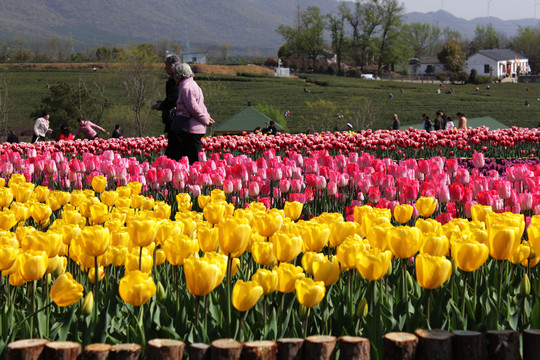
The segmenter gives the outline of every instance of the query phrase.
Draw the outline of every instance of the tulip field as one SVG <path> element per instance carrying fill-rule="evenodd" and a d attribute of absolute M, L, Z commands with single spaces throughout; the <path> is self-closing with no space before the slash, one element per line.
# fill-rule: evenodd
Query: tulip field
<path fill-rule="evenodd" d="M 352 335 L 370 338 L 373 358 L 381 357 L 382 335 L 392 331 L 413 331 L 419 328 L 457 330 L 540 329 L 540 161 L 536 153 L 540 130 L 517 128 L 493 131 L 482 128 L 464 131 L 373 131 L 266 136 L 256 134 L 204 138 L 200 161 L 190 166 L 186 159 L 177 162 L 162 156 L 168 141 L 163 137 L 39 143 L 0 144 L 0 315 L 0 356 L 4 356 L 7 344 L 18 339 L 45 338 L 54 341 L 72 340 L 84 344 L 135 342 L 141 344 L 152 338 L 180 339 L 188 343 L 205 342 L 227 337 L 242 341 L 323 335 Z"/>

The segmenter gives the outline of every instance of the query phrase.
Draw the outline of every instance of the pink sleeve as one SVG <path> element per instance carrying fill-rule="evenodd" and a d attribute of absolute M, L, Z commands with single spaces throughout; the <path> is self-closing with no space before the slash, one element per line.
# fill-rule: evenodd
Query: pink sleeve
<path fill-rule="evenodd" d="M 182 89 L 181 93 L 185 100 L 185 106 L 188 112 L 198 121 L 206 126 L 210 125 L 210 117 L 204 105 L 203 98 L 202 90 L 198 88 L 190 88 L 186 89 Z"/>

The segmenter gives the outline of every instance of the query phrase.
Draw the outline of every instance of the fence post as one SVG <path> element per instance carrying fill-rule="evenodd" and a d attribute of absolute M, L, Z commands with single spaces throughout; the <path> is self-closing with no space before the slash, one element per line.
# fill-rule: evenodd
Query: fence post
<path fill-rule="evenodd" d="M 414 332 L 419 339 L 417 354 L 417 360 L 452 360 L 452 333 L 444 330 L 429 330 L 419 329 Z"/>
<path fill-rule="evenodd" d="M 453 342 L 453 354 L 455 359 L 468 360 L 484 360 L 484 335 L 480 332 L 472 331 L 468 331 L 456 330 L 452 332 L 454 333 Z"/>
<path fill-rule="evenodd" d="M 85 347 L 83 351 L 83 360 L 105 360 L 108 358 L 109 352 L 113 345 L 108 344 L 98 343 L 93 343 L 95 344 L 90 344 Z"/>
<path fill-rule="evenodd" d="M 179 340 L 163 339 L 152 339 L 147 342 L 146 357 L 147 360 L 178 360 L 183 358 L 184 353 L 185 343 Z"/>
<path fill-rule="evenodd" d="M 284 338 L 277 340 L 278 351 L 277 356 L 278 360 L 299 360 L 303 359 L 303 351 L 304 339 L 296 338 Z"/>
<path fill-rule="evenodd" d="M 369 339 L 361 337 L 349 336 L 343 336 L 338 338 L 339 342 L 340 354 L 340 359 L 343 360 L 353 359 L 364 360 L 370 360 L 370 343 Z"/>
<path fill-rule="evenodd" d="M 26 339 L 24 340 L 19 340 L 8 344 L 7 349 L 6 360 L 33 360 L 44 359 L 44 352 L 45 346 L 49 341 L 45 339 Z"/>
<path fill-rule="evenodd" d="M 416 354 L 418 342 L 418 337 L 411 333 L 399 332 L 391 332 L 383 335 L 383 353 L 382 360 L 413 360 L 416 358 Z"/>

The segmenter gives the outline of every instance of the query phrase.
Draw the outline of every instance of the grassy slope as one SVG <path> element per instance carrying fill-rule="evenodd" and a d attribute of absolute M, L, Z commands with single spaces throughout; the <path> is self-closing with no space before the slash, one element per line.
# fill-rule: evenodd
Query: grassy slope
<path fill-rule="evenodd" d="M 476 94 L 474 85 L 447 85 L 446 89 L 452 87 L 457 93 L 453 95 L 437 94 L 438 84 L 428 84 L 382 81 L 374 81 L 318 75 L 309 75 L 307 80 L 274 78 L 270 76 L 256 77 L 225 75 L 197 75 L 208 101 L 208 107 L 218 123 L 239 111 L 250 101 L 253 105 L 264 102 L 283 111 L 290 110 L 292 115 L 288 119 L 288 125 L 292 133 L 304 131 L 309 127 L 309 114 L 306 102 L 313 102 L 322 99 L 336 103 L 338 114 L 353 98 L 364 97 L 369 99 L 376 105 L 377 122 L 372 126 L 376 129 L 391 127 L 391 114 L 398 113 L 403 125 L 421 122 L 422 112 L 434 116 L 437 109 L 443 109 L 448 114 L 455 117 L 455 112 L 462 111 L 469 117 L 490 116 L 509 126 L 535 127 L 539 121 L 540 99 L 540 84 L 492 84 L 490 90 L 485 90 L 485 86 L 480 87 L 480 92 Z M 104 69 L 94 73 L 89 69 L 16 69 L 0 69 L 0 79 L 7 79 L 11 103 L 7 128 L 19 130 L 30 129 L 33 123 L 30 113 L 48 91 L 45 85 L 65 81 L 75 84 L 82 78 L 90 81 L 99 76 L 107 82 L 106 95 L 111 101 L 105 115 L 105 127 L 109 129 L 120 122 L 127 136 L 131 135 L 130 116 L 121 82 L 121 71 Z M 148 102 L 163 97 L 165 74 L 160 70 L 155 70 L 156 83 Z M 162 129 L 159 112 L 149 112 L 148 135 L 158 135 Z M 529 100 L 531 107 L 523 106 L 525 100 Z M 389 99 L 388 93 L 394 94 L 393 100 Z M 304 92 L 304 86 L 311 92 Z M 528 85 L 530 92 L 525 91 Z"/>

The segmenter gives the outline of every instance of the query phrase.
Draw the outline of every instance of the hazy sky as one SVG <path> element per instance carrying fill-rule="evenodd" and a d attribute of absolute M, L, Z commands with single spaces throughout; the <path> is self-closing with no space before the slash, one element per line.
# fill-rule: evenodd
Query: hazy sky
<path fill-rule="evenodd" d="M 405 7 L 405 12 L 414 12 L 412 11 L 425 12 L 436 11 L 442 9 L 458 17 L 469 19 L 488 16 L 488 1 L 489 3 L 489 16 L 497 17 L 504 20 L 530 18 L 540 18 L 540 0 L 401 0 Z M 535 12 L 535 3 L 536 4 L 536 15 Z"/>

